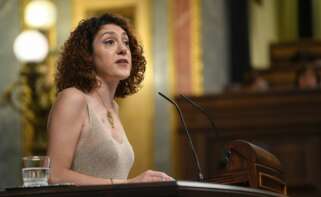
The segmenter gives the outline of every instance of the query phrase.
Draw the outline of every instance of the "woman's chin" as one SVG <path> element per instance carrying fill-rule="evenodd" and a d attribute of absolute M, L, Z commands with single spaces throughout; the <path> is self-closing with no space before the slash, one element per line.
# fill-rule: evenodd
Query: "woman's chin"
<path fill-rule="evenodd" d="M 130 77 L 130 73 L 128 72 L 124 73 L 126 72 L 122 73 L 120 73 L 118 77 L 119 77 L 120 80 L 124 80 Z"/>

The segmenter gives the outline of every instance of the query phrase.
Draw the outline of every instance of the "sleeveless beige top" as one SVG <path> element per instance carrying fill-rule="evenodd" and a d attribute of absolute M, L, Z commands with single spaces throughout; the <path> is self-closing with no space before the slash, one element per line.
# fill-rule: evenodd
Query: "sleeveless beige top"
<path fill-rule="evenodd" d="M 128 141 L 126 134 L 122 131 L 121 143 L 115 140 L 112 135 L 110 130 L 106 130 L 106 127 L 99 120 L 97 116 L 90 106 L 87 99 L 87 106 L 89 121 L 89 127 L 88 131 L 81 133 L 74 156 L 72 165 L 71 169 L 80 173 L 96 177 L 109 179 L 108 178 L 126 179 L 133 164 L 134 160 L 134 153 L 132 147 Z"/>

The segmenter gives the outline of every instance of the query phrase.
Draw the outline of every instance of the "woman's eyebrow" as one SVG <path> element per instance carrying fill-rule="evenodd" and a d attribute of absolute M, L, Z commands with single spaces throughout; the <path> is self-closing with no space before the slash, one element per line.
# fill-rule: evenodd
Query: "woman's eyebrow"
<path fill-rule="evenodd" d="M 112 31 L 106 31 L 100 34 L 102 35 L 98 36 L 102 38 L 104 35 L 108 35 L 115 36 L 116 34 L 116 32 Z M 121 37 L 129 39 L 129 38 L 126 32 L 123 32 L 121 35 Z"/>
<path fill-rule="evenodd" d="M 112 31 L 106 31 L 104 32 L 99 36 L 102 37 L 105 35 L 115 35 L 116 33 Z"/>
<path fill-rule="evenodd" d="M 127 33 L 125 32 L 123 32 L 121 36 L 123 37 L 121 38 L 125 38 L 129 39 L 129 37 Z"/>

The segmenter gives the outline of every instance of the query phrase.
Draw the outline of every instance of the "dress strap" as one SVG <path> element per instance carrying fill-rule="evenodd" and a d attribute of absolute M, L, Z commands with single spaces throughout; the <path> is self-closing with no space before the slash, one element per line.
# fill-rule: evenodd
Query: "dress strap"
<path fill-rule="evenodd" d="M 91 109 L 89 105 L 89 101 L 87 100 L 89 100 L 88 96 L 84 94 L 85 99 L 86 103 L 86 109 L 88 117 L 88 118 L 90 124 L 92 120 L 91 119 Z"/>

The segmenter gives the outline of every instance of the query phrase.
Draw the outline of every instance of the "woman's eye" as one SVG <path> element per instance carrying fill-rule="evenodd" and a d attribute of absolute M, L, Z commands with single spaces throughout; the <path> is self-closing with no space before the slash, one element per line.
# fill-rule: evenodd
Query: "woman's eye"
<path fill-rule="evenodd" d="M 107 40 L 103 42 L 104 44 L 109 45 L 113 45 L 114 44 L 114 40 Z"/>
<path fill-rule="evenodd" d="M 125 45 L 129 47 L 129 41 L 127 40 L 128 41 L 124 41 Z"/>

